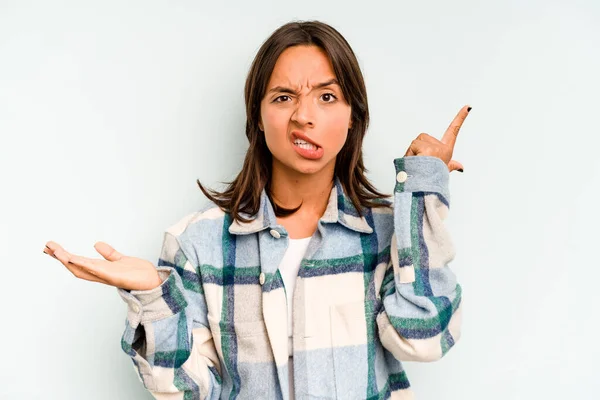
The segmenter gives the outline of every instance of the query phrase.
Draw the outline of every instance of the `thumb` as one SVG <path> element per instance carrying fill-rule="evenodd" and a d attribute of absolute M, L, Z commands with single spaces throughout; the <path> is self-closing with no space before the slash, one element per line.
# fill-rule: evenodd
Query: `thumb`
<path fill-rule="evenodd" d="M 97 242 L 94 246 L 97 252 L 101 254 L 106 260 L 111 261 L 119 261 L 123 256 L 122 254 L 117 251 L 112 247 L 106 243 L 102 242 Z"/>
<path fill-rule="evenodd" d="M 464 169 L 463 165 L 455 160 L 450 160 L 450 161 L 448 164 L 448 168 L 451 173 L 454 170 L 458 170 L 463 173 Z"/>

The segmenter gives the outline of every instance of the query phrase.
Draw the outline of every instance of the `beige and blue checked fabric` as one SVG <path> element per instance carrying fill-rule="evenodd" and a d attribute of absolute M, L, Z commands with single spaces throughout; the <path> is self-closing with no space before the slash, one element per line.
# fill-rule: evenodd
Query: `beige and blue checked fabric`
<path fill-rule="evenodd" d="M 459 339 L 461 322 L 461 288 L 448 264 L 456 255 L 444 222 L 449 210 L 449 172 L 443 160 L 430 156 L 409 156 L 395 159 L 396 179 L 393 197 L 383 208 L 365 209 L 361 218 L 336 177 L 325 212 L 302 260 L 293 297 L 293 360 L 295 399 L 413 399 L 413 394 L 401 361 L 432 361 L 442 358 Z M 182 219 L 167 230 L 157 268 L 164 281 L 161 286 L 149 291 L 130 291 L 116 289 L 129 308 L 121 347 L 131 358 L 142 383 L 157 399 L 288 399 L 288 356 L 287 307 L 285 289 L 278 267 L 288 244 L 288 235 L 284 227 L 278 224 L 270 201 L 263 190 L 259 213 L 248 223 L 238 223 L 212 203 Z"/>

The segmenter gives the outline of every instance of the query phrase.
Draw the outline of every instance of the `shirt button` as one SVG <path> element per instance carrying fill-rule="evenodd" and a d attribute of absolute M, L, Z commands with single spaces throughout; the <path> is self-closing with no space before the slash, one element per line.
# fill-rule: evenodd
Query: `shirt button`
<path fill-rule="evenodd" d="M 132 309 L 135 313 L 139 312 L 139 309 L 137 305 L 136 304 L 132 304 Z"/>
<path fill-rule="evenodd" d="M 406 172 L 404 171 L 399 171 L 397 175 L 397 181 L 400 183 L 404 183 L 407 179 L 408 176 Z"/>
<path fill-rule="evenodd" d="M 274 238 L 279 239 L 281 235 L 280 234 L 277 230 L 273 229 L 269 231 L 271 232 L 270 233 Z"/>
<path fill-rule="evenodd" d="M 265 281 L 265 275 L 264 273 L 260 273 L 259 277 L 259 281 L 260 285 L 264 285 Z"/>

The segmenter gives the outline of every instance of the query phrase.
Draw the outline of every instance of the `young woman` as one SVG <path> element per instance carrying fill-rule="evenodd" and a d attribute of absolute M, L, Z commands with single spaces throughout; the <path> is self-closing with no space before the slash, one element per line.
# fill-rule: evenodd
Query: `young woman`
<path fill-rule="evenodd" d="M 44 252 L 57 258 L 78 278 L 115 286 L 128 306 L 126 329 L 122 338 L 122 349 L 130 356 L 144 386 L 158 399 L 241 398 L 282 399 L 295 398 L 320 399 L 413 398 L 401 360 L 430 361 L 441 358 L 460 339 L 461 289 L 448 265 L 455 253 L 444 224 L 449 208 L 449 171 L 462 170 L 461 164 L 451 159 L 458 132 L 471 107 L 463 107 L 440 140 L 422 132 L 413 142 L 403 156 L 394 160 L 396 179 L 392 202 L 376 190 L 366 178 L 361 146 L 369 121 L 367 95 L 359 65 L 349 44 L 332 26 L 316 21 L 287 23 L 275 31 L 261 47 L 249 71 L 245 91 L 249 148 L 241 172 L 224 192 L 209 191 L 197 182 L 211 202 L 204 208 L 185 217 L 166 231 L 158 267 L 144 260 L 123 255 L 104 242 L 94 245 L 105 260 L 86 258 L 68 253 L 55 242 L 48 242 Z"/>

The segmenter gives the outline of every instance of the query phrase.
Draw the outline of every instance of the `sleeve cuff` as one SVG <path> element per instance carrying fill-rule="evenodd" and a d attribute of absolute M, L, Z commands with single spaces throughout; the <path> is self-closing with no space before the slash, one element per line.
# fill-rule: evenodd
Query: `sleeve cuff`
<path fill-rule="evenodd" d="M 395 193 L 408 192 L 435 192 L 440 194 L 448 201 L 450 200 L 449 185 L 449 171 L 447 165 L 440 158 L 432 156 L 405 156 L 394 160 L 396 172 L 396 182 Z"/>
<path fill-rule="evenodd" d="M 159 275 L 163 281 L 161 285 L 151 290 L 126 290 L 121 288 L 117 288 L 118 293 L 123 300 L 128 306 L 128 318 L 132 327 L 136 327 L 140 323 L 150 322 L 169 317 L 179 312 L 188 305 L 185 299 L 183 287 L 181 279 L 174 269 L 170 267 L 156 267 Z"/>

